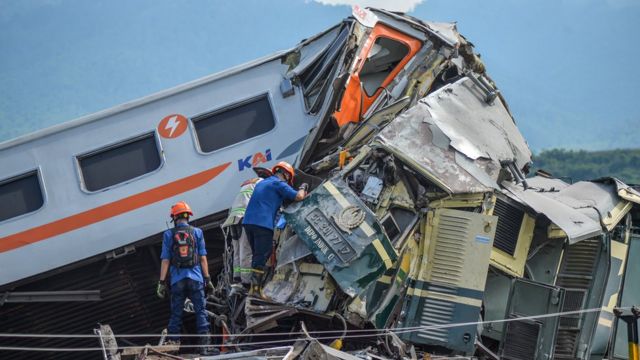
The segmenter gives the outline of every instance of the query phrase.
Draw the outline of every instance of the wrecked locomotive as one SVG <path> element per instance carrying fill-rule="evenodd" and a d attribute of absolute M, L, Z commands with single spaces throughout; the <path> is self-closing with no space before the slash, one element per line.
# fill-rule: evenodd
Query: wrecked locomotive
<path fill-rule="evenodd" d="M 361 64 L 356 57 L 340 108 L 332 118 L 340 127 L 333 138 L 325 139 L 324 151 L 306 152 L 298 165 L 306 171 L 302 180 L 314 184 L 308 198 L 283 209 L 286 225 L 275 238 L 276 254 L 261 296 L 255 297 L 232 291 L 234 302 L 226 316 L 241 336 L 229 341 L 242 344 L 247 334 L 303 333 L 321 337 L 335 348 L 356 351 L 368 346 L 370 356 L 416 357 L 416 351 L 432 354 L 514 359 L 574 359 L 627 358 L 626 326 L 615 319 L 614 308 L 638 304 L 638 268 L 625 260 L 640 246 L 639 217 L 640 193 L 616 179 L 606 178 L 569 184 L 543 173 L 526 179 L 532 156 L 504 101 L 478 59 L 470 49 L 452 25 L 420 23 L 431 49 L 392 84 L 381 86 L 388 97 L 367 108 L 366 96 L 372 88 L 360 71 L 370 66 L 370 54 Z M 346 129 L 341 120 L 348 97 L 357 98 L 356 107 L 362 109 Z M 229 273 L 221 275 L 220 292 L 231 289 Z M 366 15 L 386 19 L 392 14 L 373 10 Z M 448 43 L 432 39 L 448 30 Z M 415 30 L 417 21 L 398 17 Z"/>
<path fill-rule="evenodd" d="M 232 70 L 59 129 L 0 148 L 7 153 L 37 148 L 40 140 L 58 136 L 57 143 L 78 131 L 101 131 L 107 122 L 126 122 L 138 136 L 121 144 L 140 144 L 150 153 L 161 151 L 154 168 L 143 164 L 143 173 L 93 189 L 86 175 L 95 155 L 114 150 L 123 155 L 127 150 L 109 140 L 101 150 L 79 149 L 75 167 L 82 181 L 77 201 L 79 214 L 102 215 L 117 203 L 94 197 L 129 199 L 150 191 L 157 197 L 127 211 L 158 219 L 168 203 L 179 196 L 205 210 L 199 222 L 208 232 L 218 231 L 231 197 L 229 189 L 249 177 L 247 168 L 283 159 L 290 160 L 300 169 L 296 181 L 311 184 L 309 197 L 284 209 L 285 226 L 275 234 L 275 254 L 261 296 L 249 296 L 231 280 L 231 244 L 225 244 L 221 261 L 211 263 L 220 272 L 216 293 L 210 297 L 209 310 L 222 336 L 217 338 L 218 346 L 257 358 L 313 358 L 324 352 L 328 358 L 411 358 L 432 354 L 514 359 L 570 359 L 627 358 L 626 326 L 613 316 L 614 309 L 640 303 L 640 267 L 629 260 L 640 253 L 640 192 L 616 179 L 608 178 L 569 184 L 543 173 L 527 178 L 532 155 L 504 100 L 472 46 L 452 24 L 425 22 L 400 13 L 354 7 L 353 16 L 293 49 Z M 109 274 L 108 265 L 144 248 L 153 255 L 163 225 L 148 221 L 132 230 L 126 220 L 116 214 L 35 241 L 27 240 L 0 248 L 0 258 L 15 265 L 1 276 L 4 291 L 43 278 L 65 266 L 79 268 L 78 262 L 108 254 L 100 275 Z M 21 263 L 16 251 L 32 251 L 31 246 L 56 247 L 61 239 L 83 245 L 58 263 L 41 262 L 36 269 Z M 164 158 L 187 150 L 195 154 L 183 166 L 205 177 L 187 191 L 168 186 L 186 180 L 166 177 L 173 165 Z M 149 278 L 119 266 L 117 270 L 139 300 L 126 300 L 148 314 L 163 311 L 156 300 L 145 298 L 152 291 L 135 283 Z M 247 125 L 247 137 L 213 145 L 216 130 L 235 122 Z M 32 210 L 5 218 L 4 240 L 23 230 L 19 222 L 48 212 L 25 206 Z M 31 179 L 33 188 L 42 188 L 44 168 L 34 165 L 36 170 L 1 182 L 1 186 Z M 130 330 L 148 334 L 159 331 L 162 321 L 142 321 Z M 105 296 L 103 313 L 114 309 L 123 299 Z M 187 113 L 161 123 L 146 115 Z M 0 315 L 19 319 L 19 311 L 6 305 Z M 223 164 L 212 177 L 208 155 Z M 264 139 L 274 140 L 279 145 L 264 152 Z M 200 185 L 210 182 L 219 188 L 214 195 Z M 239 159 L 237 172 L 229 171 L 229 159 Z M 108 351 L 113 357 L 122 353 L 114 341 Z M 204 100 L 222 96 L 214 108 Z M 193 133 L 174 141 L 174 132 Z M 255 114 L 270 117 L 270 126 Z M 139 116 L 141 121 L 129 122 L 127 116 Z M 90 319 L 87 312 L 76 315 Z"/>

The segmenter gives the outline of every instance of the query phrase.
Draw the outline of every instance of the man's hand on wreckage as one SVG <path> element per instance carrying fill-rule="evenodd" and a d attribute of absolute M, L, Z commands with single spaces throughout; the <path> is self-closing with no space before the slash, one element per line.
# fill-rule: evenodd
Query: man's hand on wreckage
<path fill-rule="evenodd" d="M 308 183 L 302 183 L 299 188 L 299 190 L 302 190 L 306 193 L 308 193 L 309 185 Z"/>
<path fill-rule="evenodd" d="M 204 277 L 205 293 L 207 296 L 213 293 L 214 290 L 214 286 L 212 282 L 210 277 Z"/>
<path fill-rule="evenodd" d="M 158 298 L 163 299 L 166 297 L 167 287 L 166 281 L 164 280 L 159 280 L 157 286 L 156 290 L 156 294 Z"/>

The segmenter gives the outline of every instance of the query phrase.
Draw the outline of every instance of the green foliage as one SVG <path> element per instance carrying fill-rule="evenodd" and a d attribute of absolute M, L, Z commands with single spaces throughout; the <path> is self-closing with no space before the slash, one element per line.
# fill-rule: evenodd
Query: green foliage
<path fill-rule="evenodd" d="M 565 177 L 569 178 L 574 182 L 582 180 L 588 180 L 603 177 L 615 177 L 623 181 L 628 184 L 640 184 L 640 149 L 622 149 L 603 151 L 567 150 L 562 149 L 543 150 L 539 155 L 534 155 L 533 168 L 533 173 L 538 169 L 543 169 L 557 177 Z"/>

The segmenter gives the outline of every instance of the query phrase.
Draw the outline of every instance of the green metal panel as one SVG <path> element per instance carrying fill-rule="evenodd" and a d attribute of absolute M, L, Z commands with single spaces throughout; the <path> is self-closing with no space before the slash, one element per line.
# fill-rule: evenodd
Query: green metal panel
<path fill-rule="evenodd" d="M 605 356 L 613 331 L 613 322 L 615 318 L 613 311 L 613 307 L 617 306 L 617 302 L 622 281 L 624 261 L 627 253 L 627 245 L 621 242 L 615 241 L 611 241 L 609 250 L 611 263 L 610 271 L 602 304 L 603 311 L 600 313 L 596 330 L 591 347 L 589 358 L 594 360 L 601 359 Z"/>
<path fill-rule="evenodd" d="M 530 259 L 526 262 L 529 278 L 532 280 L 549 285 L 554 285 L 564 246 L 564 241 L 561 239 L 548 239 L 546 232 L 536 232 L 531 246 L 530 255 Z"/>
<path fill-rule="evenodd" d="M 605 252 L 604 242 L 608 241 L 608 237 L 589 239 L 570 245 L 566 248 L 555 285 L 565 288 L 565 300 L 562 311 L 573 311 L 601 307 L 608 275 L 609 265 L 609 254 Z M 573 315 L 568 315 L 560 317 L 560 323 L 556 337 L 555 359 L 586 359 L 589 355 L 589 351 L 597 323 L 599 313 L 594 312 Z"/>
<path fill-rule="evenodd" d="M 640 234 L 634 233 L 630 238 L 623 284 L 620 296 L 619 307 L 627 307 L 640 304 Z M 629 359 L 628 347 L 627 328 L 625 323 L 617 319 L 614 321 L 615 333 L 615 340 L 613 354 L 613 359 Z"/>
<path fill-rule="evenodd" d="M 512 282 L 512 278 L 496 271 L 489 271 L 487 275 L 487 280 L 485 288 L 483 304 L 484 306 L 484 321 L 488 321 L 504 319 L 507 313 L 507 308 Z M 482 335 L 501 342 L 503 336 L 504 322 L 497 322 L 495 323 L 487 323 L 483 324 L 483 328 Z"/>
<path fill-rule="evenodd" d="M 390 316 L 398 311 L 401 304 L 399 304 L 407 279 L 406 273 L 400 269 L 389 269 L 382 277 L 369 285 L 360 297 L 365 304 L 367 319 L 377 328 L 385 328 L 390 320 Z"/>
<path fill-rule="evenodd" d="M 388 327 L 391 322 L 395 320 L 402 306 L 401 299 L 402 299 L 407 287 L 411 255 L 405 252 L 397 263 L 397 269 L 394 269 L 394 273 L 391 282 L 386 290 L 375 303 L 375 307 L 368 311 L 370 321 L 378 328 L 383 328 Z"/>
<path fill-rule="evenodd" d="M 505 324 L 501 346 L 501 351 L 503 359 L 532 360 L 552 359 L 556 331 L 559 321 L 558 317 L 548 317 L 530 320 L 512 321 Z M 564 289 L 522 279 L 514 279 L 512 284 L 507 314 L 507 318 L 520 318 L 559 312 L 563 305 L 564 299 Z"/>
<path fill-rule="evenodd" d="M 351 297 L 358 295 L 372 282 L 377 279 L 397 261 L 396 252 L 375 216 L 349 188 L 343 180 L 335 178 L 320 185 L 303 201 L 288 207 L 285 212 L 286 219 L 301 239 L 309 248 L 318 261 L 323 264 L 342 290 Z"/>

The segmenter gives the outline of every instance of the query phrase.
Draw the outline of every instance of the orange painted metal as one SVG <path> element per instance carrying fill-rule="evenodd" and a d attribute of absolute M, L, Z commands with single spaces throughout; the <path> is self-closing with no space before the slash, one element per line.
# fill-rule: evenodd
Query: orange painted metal
<path fill-rule="evenodd" d="M 333 114 L 339 127 L 341 127 L 351 122 L 359 122 L 361 117 L 370 107 L 377 98 L 383 91 L 382 87 L 388 86 L 399 72 L 418 51 L 422 45 L 420 41 L 412 37 L 380 23 L 377 23 L 371 32 L 358 58 L 354 70 L 349 79 L 338 111 Z M 407 54 L 392 71 L 383 82 L 378 90 L 369 97 L 361 88 L 361 83 L 359 74 L 372 47 L 376 40 L 381 37 L 386 37 L 406 45 L 409 50 Z"/>

